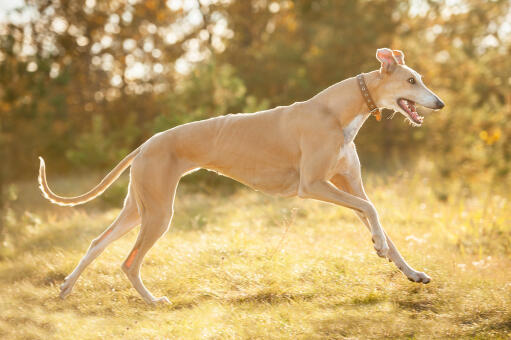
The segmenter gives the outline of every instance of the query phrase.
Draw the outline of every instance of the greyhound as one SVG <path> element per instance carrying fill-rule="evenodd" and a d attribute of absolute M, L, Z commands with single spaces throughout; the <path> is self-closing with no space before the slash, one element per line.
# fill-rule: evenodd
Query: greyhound
<path fill-rule="evenodd" d="M 72 206 L 90 201 L 101 194 L 131 165 L 129 188 L 123 209 L 111 225 L 91 243 L 86 254 L 61 286 L 60 298 L 67 297 L 84 269 L 109 245 L 136 226 L 141 225 L 137 240 L 121 267 L 134 287 L 147 303 L 170 303 L 167 297 L 155 297 L 145 287 L 139 274 L 144 255 L 169 228 L 173 213 L 173 204 L 178 183 L 182 176 L 200 168 L 212 170 L 236 180 L 256 190 L 287 197 L 295 196 L 327 202 L 353 209 L 371 233 L 375 249 L 378 255 L 392 261 L 412 282 L 430 283 L 430 276 L 412 268 L 403 258 L 381 226 L 376 209 L 367 196 L 362 183 L 360 162 L 353 141 L 362 125 L 372 113 L 378 115 L 379 108 L 387 108 L 401 113 L 414 126 L 422 126 L 423 118 L 416 110 L 416 104 L 435 110 L 443 108 L 445 104 L 423 84 L 420 74 L 405 65 L 403 52 L 386 48 L 377 49 L 376 56 L 381 64 L 380 69 L 344 80 L 329 87 L 309 100 L 250 114 L 231 114 L 185 124 L 154 135 L 126 157 L 95 187 L 85 194 L 75 197 L 62 197 L 53 193 L 47 184 L 44 160 L 40 157 L 39 181 L 44 197 L 60 206 Z"/>

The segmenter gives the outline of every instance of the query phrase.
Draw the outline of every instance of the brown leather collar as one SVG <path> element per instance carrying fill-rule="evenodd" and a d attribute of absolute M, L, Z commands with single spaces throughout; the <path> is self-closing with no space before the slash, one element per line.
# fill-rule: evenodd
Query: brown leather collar
<path fill-rule="evenodd" d="M 370 94 L 366 84 L 365 81 L 363 74 L 360 74 L 356 76 L 358 85 L 362 95 L 369 109 L 370 113 L 374 115 L 377 121 L 381 121 L 381 112 L 375 104 Z"/>

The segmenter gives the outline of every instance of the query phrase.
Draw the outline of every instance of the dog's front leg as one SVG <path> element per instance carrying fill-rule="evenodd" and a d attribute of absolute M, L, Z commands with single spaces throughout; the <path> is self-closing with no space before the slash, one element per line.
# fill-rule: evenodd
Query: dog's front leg
<path fill-rule="evenodd" d="M 329 133 L 324 132 L 324 139 L 318 139 L 315 134 L 308 135 L 304 136 L 301 144 L 302 152 L 300 163 L 300 178 L 298 190 L 298 196 L 304 198 L 310 198 L 327 202 L 352 209 L 361 213 L 368 218 L 374 246 L 379 256 L 385 257 L 389 249 L 384 232 L 379 222 L 378 215 L 375 208 L 372 203 L 341 190 L 336 187 L 329 181 L 331 176 L 329 173 L 338 166 L 340 152 L 345 154 L 345 160 L 352 156 L 348 149 L 343 148 L 339 150 L 338 132 L 333 128 Z"/>
<path fill-rule="evenodd" d="M 429 283 L 431 280 L 429 276 L 423 272 L 417 271 L 410 266 L 404 259 L 392 241 L 384 231 L 389 250 L 386 257 L 395 264 L 407 277 L 411 281 L 416 282 Z M 355 176 L 349 177 L 341 175 L 336 175 L 330 180 L 334 185 L 341 190 L 346 191 L 362 199 L 369 201 L 364 189 L 361 177 L 359 176 Z M 357 215 L 371 232 L 371 227 L 368 219 L 360 211 L 355 211 Z"/>

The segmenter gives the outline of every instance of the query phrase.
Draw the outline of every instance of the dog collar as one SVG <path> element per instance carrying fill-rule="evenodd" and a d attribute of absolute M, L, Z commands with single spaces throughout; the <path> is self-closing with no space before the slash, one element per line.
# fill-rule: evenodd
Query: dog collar
<path fill-rule="evenodd" d="M 360 74 L 356 76 L 358 85 L 362 95 L 370 111 L 370 113 L 374 115 L 377 121 L 381 121 L 381 112 L 375 104 L 370 94 L 366 84 L 365 81 L 363 74 Z"/>

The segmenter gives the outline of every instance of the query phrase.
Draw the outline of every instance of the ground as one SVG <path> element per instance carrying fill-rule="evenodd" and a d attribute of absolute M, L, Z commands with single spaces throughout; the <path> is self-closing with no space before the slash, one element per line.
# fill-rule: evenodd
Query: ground
<path fill-rule="evenodd" d="M 413 268 L 430 274 L 432 282 L 427 285 L 412 283 L 391 264 L 375 255 L 369 233 L 350 210 L 311 200 L 275 198 L 240 187 L 218 189 L 213 185 L 198 187 L 189 181 L 179 188 L 174 221 L 170 230 L 149 253 L 142 269 L 142 279 L 155 296 L 167 295 L 172 305 L 151 306 L 144 303 L 120 270 L 120 265 L 134 243 L 138 228 L 109 247 L 83 274 L 71 295 L 64 301 L 58 297 L 59 285 L 84 254 L 91 240 L 103 231 L 119 212 L 120 199 L 114 199 L 115 206 L 106 198 L 84 207 L 56 208 L 38 197 L 35 181 L 11 186 L 11 200 L 4 240 L 0 255 L 0 338 L 5 339 L 282 339 L 429 339 L 434 338 L 511 339 L 511 220 L 510 197 L 486 188 L 474 193 L 454 180 L 437 180 L 402 172 L 391 176 L 368 174 L 366 189 L 378 210 L 384 227 Z M 80 193 L 94 182 L 77 178 L 53 179 L 49 178 L 59 192 Z"/>

